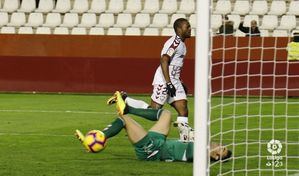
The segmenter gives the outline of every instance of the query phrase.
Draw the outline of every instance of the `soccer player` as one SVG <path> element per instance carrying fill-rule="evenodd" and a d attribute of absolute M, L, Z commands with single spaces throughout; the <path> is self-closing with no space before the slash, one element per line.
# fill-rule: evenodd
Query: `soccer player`
<path fill-rule="evenodd" d="M 109 125 L 102 131 L 107 139 L 112 137 L 118 134 L 123 128 L 126 130 L 128 138 L 134 146 L 137 158 L 141 160 L 150 160 L 173 161 L 186 161 L 193 162 L 193 142 L 184 142 L 177 140 L 170 140 L 166 139 L 168 134 L 170 130 L 171 118 L 171 114 L 169 111 L 161 109 L 137 109 L 126 105 L 124 101 L 121 96 L 120 92 L 117 91 L 115 94 L 116 98 L 116 106 L 119 116 Z M 225 160 L 230 157 L 232 153 L 225 147 L 214 143 L 211 146 L 211 151 L 210 155 L 212 160 Z M 153 121 L 157 121 L 155 124 L 148 132 L 142 128 L 139 124 L 126 114 L 126 113 L 130 111 L 134 111 L 142 117 Z M 80 131 L 76 130 L 76 135 L 79 140 L 83 143 L 84 141 L 84 137 Z"/>
<path fill-rule="evenodd" d="M 153 86 L 153 92 L 151 96 L 151 102 L 150 106 L 146 103 L 142 101 L 133 99 L 128 96 L 125 100 L 128 105 L 137 108 L 146 108 L 150 107 L 156 109 L 162 108 L 165 103 L 169 103 L 173 107 L 175 108 L 178 114 L 177 120 L 175 125 L 177 125 L 180 133 L 180 140 L 186 142 L 193 139 L 193 130 L 189 127 L 188 122 L 187 91 L 185 86 L 182 82 L 180 78 L 180 74 L 183 66 L 184 60 L 186 53 L 186 49 L 185 40 L 191 37 L 191 28 L 190 24 L 187 20 L 183 18 L 179 18 L 174 22 L 173 26 L 175 33 L 175 35 L 168 39 L 165 43 L 161 53 L 160 66 L 156 70 L 152 84 Z M 115 102 L 113 97 L 107 101 L 107 104 L 111 104 Z"/>

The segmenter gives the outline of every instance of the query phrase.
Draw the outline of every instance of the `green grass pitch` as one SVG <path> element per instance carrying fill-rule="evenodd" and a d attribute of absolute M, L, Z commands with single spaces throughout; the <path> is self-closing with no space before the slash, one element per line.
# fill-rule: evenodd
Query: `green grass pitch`
<path fill-rule="evenodd" d="M 110 95 L 79 95 L 39 94 L 0 94 L 0 175 L 11 176 L 90 176 L 94 175 L 109 176 L 188 176 L 192 175 L 193 163 L 167 162 L 149 162 L 136 160 L 133 148 L 127 139 L 124 130 L 117 136 L 109 140 L 106 149 L 100 153 L 94 154 L 85 152 L 81 145 L 73 135 L 75 129 L 79 129 L 84 133 L 93 129 L 102 129 L 116 117 L 115 106 L 106 106 L 106 100 Z M 233 128 L 232 123 L 235 119 L 235 129 L 240 129 L 245 128 L 246 121 L 242 117 L 234 119 L 230 118 L 220 121 L 215 121 L 212 128 L 212 134 L 216 134 L 220 131 L 218 127 L 222 126 L 223 130 Z M 298 157 L 291 159 L 284 158 L 284 164 L 283 169 L 299 170 L 298 149 L 298 145 L 290 145 L 288 148 L 288 153 L 282 153 L 282 156 L 290 155 Z M 257 167 L 258 163 L 254 158 L 246 160 L 242 157 L 234 162 L 230 161 L 220 165 L 223 173 L 231 170 L 233 163 L 237 169 L 245 168 L 244 163 L 249 162 L 247 169 L 252 169 Z M 258 117 L 253 117 L 252 123 L 247 123 L 248 129 L 254 129 L 260 126 L 264 128 L 271 128 L 272 119 L 265 117 L 262 122 L 257 121 Z M 245 145 L 235 146 L 235 156 L 256 155 L 255 150 L 258 146 L 254 144 L 247 147 L 251 151 L 245 151 Z M 258 141 L 258 131 L 249 135 L 245 132 L 235 133 L 240 136 L 234 136 L 234 138 L 240 140 L 246 138 L 251 141 Z M 221 115 L 221 110 L 224 114 L 232 114 L 230 106 L 223 109 L 216 109 L 211 113 L 213 120 Z M 298 104 L 293 104 L 288 106 L 287 112 L 294 116 L 299 116 L 298 109 Z M 299 122 L 298 118 L 290 118 L 287 123 L 290 129 L 298 129 Z M 134 116 L 134 119 L 140 123 L 148 130 L 154 123 Z M 298 131 L 288 133 L 288 140 L 298 144 Z M 191 123 L 193 120 L 194 100 L 192 96 L 189 100 L 190 118 Z M 232 143 L 232 133 L 227 133 L 222 136 L 224 143 Z M 282 128 L 279 124 L 285 124 L 285 118 L 275 118 L 276 129 Z M 264 132 L 260 140 L 265 141 L 270 140 L 272 133 Z M 274 133 L 279 139 L 283 141 L 286 131 L 278 131 Z M 219 172 L 219 163 L 212 167 L 211 175 L 217 175 Z M 274 107 L 265 103 L 262 114 L 266 114 Z M 178 134 L 176 129 L 172 128 L 169 138 L 177 138 Z M 278 105 L 274 108 L 278 111 L 273 113 L 285 112 L 283 104 Z M 245 113 L 247 107 L 239 105 L 237 114 Z M 134 96 L 133 97 L 150 102 L 150 96 Z M 173 119 L 177 118 L 174 110 L 167 105 L 166 108 L 173 112 Z M 254 103 L 250 105 L 249 114 L 255 110 Z M 213 98 L 213 102 L 220 103 L 220 98 Z M 245 172 L 238 172 L 234 175 L 245 175 Z M 216 135 L 213 140 L 217 141 L 221 137 Z M 267 155 L 266 149 L 259 154 Z M 295 103 L 298 99 L 290 99 L 288 100 Z M 248 175 L 258 175 L 258 172 L 253 172 Z M 230 101 L 230 98 L 225 98 L 224 101 Z M 262 160 L 262 165 L 267 161 Z M 271 172 L 265 172 L 268 176 Z M 281 171 L 281 176 L 285 173 Z M 231 150 L 233 146 L 229 146 Z"/>

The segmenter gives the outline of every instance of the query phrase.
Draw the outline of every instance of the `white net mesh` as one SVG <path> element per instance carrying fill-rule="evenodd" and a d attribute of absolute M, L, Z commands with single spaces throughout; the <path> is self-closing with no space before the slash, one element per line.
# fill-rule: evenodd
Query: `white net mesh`
<path fill-rule="evenodd" d="M 299 174 L 299 60 L 287 61 L 287 46 L 292 37 L 241 37 L 225 36 L 221 35 L 212 37 L 210 50 L 212 55 L 210 62 L 210 99 L 209 142 L 217 142 L 227 146 L 233 153 L 232 157 L 225 162 L 209 162 L 209 171 L 210 175 L 294 175 Z"/>

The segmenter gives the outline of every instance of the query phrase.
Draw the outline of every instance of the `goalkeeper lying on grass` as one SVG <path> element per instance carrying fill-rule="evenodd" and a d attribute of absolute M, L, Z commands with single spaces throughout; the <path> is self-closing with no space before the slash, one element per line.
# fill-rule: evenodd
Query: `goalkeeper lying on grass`
<path fill-rule="evenodd" d="M 102 131 L 104 134 L 106 139 L 110 138 L 116 135 L 124 128 L 126 131 L 129 139 L 133 145 L 138 159 L 143 160 L 150 160 L 173 161 L 184 161 L 193 162 L 193 142 L 186 142 L 186 143 L 176 140 L 172 140 L 166 139 L 168 134 L 170 130 L 171 122 L 171 114 L 169 111 L 161 109 L 158 110 L 154 109 L 138 109 L 130 107 L 124 103 L 121 94 L 117 91 L 114 95 L 116 98 L 116 108 L 118 112 L 119 117 L 114 120 L 111 124 Z M 225 147 L 218 144 L 212 144 L 211 146 L 210 155 L 211 159 L 216 161 L 220 160 L 224 160 L 230 157 L 232 153 Z M 130 117 L 126 113 L 133 113 L 148 120 L 157 121 L 153 126 L 148 132 L 144 129 L 135 121 Z M 76 136 L 84 145 L 84 138 L 85 138 L 79 130 L 76 130 Z"/>

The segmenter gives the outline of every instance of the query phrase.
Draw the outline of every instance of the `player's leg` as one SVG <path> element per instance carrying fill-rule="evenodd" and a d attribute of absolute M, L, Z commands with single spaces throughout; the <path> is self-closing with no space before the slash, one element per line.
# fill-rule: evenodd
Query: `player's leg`
<path fill-rule="evenodd" d="M 184 119 L 181 119 L 181 121 L 185 121 L 188 122 L 188 113 L 187 100 L 183 99 L 184 100 L 179 100 L 175 101 L 172 103 L 171 104 L 172 107 L 174 107 L 178 114 L 178 117 L 182 117 Z"/>
<path fill-rule="evenodd" d="M 193 130 L 189 125 L 188 120 L 188 114 L 187 101 L 185 100 L 177 100 L 179 101 L 174 101 L 171 105 L 175 108 L 178 113 L 177 121 L 174 124 L 174 126 L 178 127 L 178 128 L 180 135 L 180 140 L 186 142 L 190 141 L 194 141 L 194 137 Z"/>
<path fill-rule="evenodd" d="M 130 106 L 130 107 L 137 108 L 145 109 L 149 108 L 149 107 L 153 109 L 161 109 L 165 103 L 167 99 L 167 97 L 166 86 L 162 84 L 158 85 L 153 85 L 153 92 L 151 96 L 151 102 L 150 106 L 148 104 L 141 100 L 138 100 L 128 97 L 125 99 L 124 99 L 126 104 Z"/>
<path fill-rule="evenodd" d="M 131 107 L 125 103 L 120 93 L 120 92 L 117 91 L 115 94 L 116 100 L 116 107 L 118 111 L 119 115 L 123 115 L 129 113 L 139 116 L 152 121 L 156 121 L 158 120 L 160 115 L 162 111 L 161 109 L 153 109 L 149 108 L 147 109 L 135 108 Z"/>
<path fill-rule="evenodd" d="M 175 82 L 173 81 L 177 91 L 176 92 L 176 96 L 174 97 L 169 97 L 168 103 L 176 110 L 178 114 L 176 122 L 175 121 L 174 125 L 177 126 L 180 134 L 180 140 L 185 142 L 192 141 L 194 140 L 193 129 L 189 126 L 188 119 L 188 112 L 187 101 L 187 97 L 184 86 L 182 84 L 180 81 Z"/>
<path fill-rule="evenodd" d="M 106 125 L 108 126 L 101 131 L 105 134 L 105 136 L 107 139 L 112 137 L 118 134 L 125 126 L 125 122 L 121 117 L 117 117 L 113 122 L 108 125 Z"/>
<path fill-rule="evenodd" d="M 129 106 L 126 105 L 123 100 L 120 93 L 118 91 L 115 93 L 116 99 L 116 107 L 119 114 L 124 119 L 126 119 L 127 116 L 123 115 L 126 111 L 132 111 L 136 112 L 134 114 L 147 119 L 157 121 L 157 122 L 150 130 L 150 131 L 154 131 L 167 136 L 170 128 L 171 120 L 171 114 L 169 111 L 161 109 L 141 109 L 133 108 Z M 130 118 L 128 118 L 132 120 L 129 121 L 132 121 L 133 120 Z"/>
<path fill-rule="evenodd" d="M 147 135 L 147 132 L 143 127 L 130 117 L 126 115 L 122 115 L 121 118 L 124 120 L 125 124 L 125 129 L 127 133 L 128 137 L 131 142 L 131 143 L 135 144 L 136 143 L 142 139 Z"/>
<path fill-rule="evenodd" d="M 150 107 L 153 109 L 160 109 L 164 106 L 156 102 L 152 99 L 151 98 L 151 102 Z"/>
<path fill-rule="evenodd" d="M 116 135 L 124 128 L 125 124 L 124 120 L 119 117 L 117 117 L 111 124 L 107 125 L 108 126 L 101 131 L 105 134 L 105 136 L 107 139 L 112 137 Z M 83 144 L 85 137 L 81 131 L 77 129 L 75 132 L 75 135 L 78 140 Z"/>
<path fill-rule="evenodd" d="M 153 91 L 151 97 L 151 103 L 150 107 L 154 109 L 161 109 L 166 102 L 168 98 L 166 86 L 165 84 L 157 84 L 153 85 Z"/>
<path fill-rule="evenodd" d="M 148 131 L 153 131 L 164 135 L 167 136 L 170 130 L 171 122 L 171 115 L 170 111 L 166 110 L 162 110 L 161 114 L 158 116 L 158 120 L 154 126 L 153 124 L 153 127 Z"/>
<path fill-rule="evenodd" d="M 121 94 L 123 99 L 127 105 L 132 106 L 130 107 L 139 108 L 146 109 L 150 106 L 147 103 L 141 100 L 139 100 L 129 97 L 126 92 L 122 91 L 120 91 Z M 108 105 L 112 105 L 112 104 L 116 103 L 116 98 L 114 95 L 108 99 L 107 102 Z"/>
<path fill-rule="evenodd" d="M 188 118 L 187 95 L 185 89 L 183 85 L 180 81 L 174 82 L 176 81 L 172 81 L 175 83 L 173 83 L 176 88 L 176 96 L 174 97 L 170 97 L 168 101 L 169 104 L 173 107 L 174 107 L 178 114 L 177 122 L 183 122 L 188 123 Z"/>

